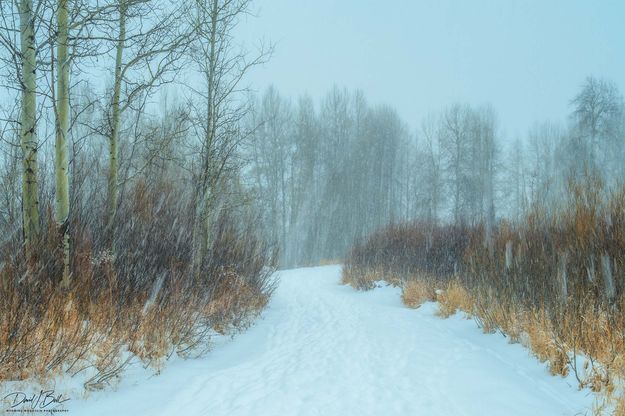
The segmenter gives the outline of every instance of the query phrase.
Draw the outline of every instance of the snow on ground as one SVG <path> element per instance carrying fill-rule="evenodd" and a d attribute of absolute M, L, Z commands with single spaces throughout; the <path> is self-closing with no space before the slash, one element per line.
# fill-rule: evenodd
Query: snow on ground
<path fill-rule="evenodd" d="M 593 397 L 585 391 L 578 391 L 573 380 L 550 376 L 545 365 L 538 362 L 520 345 L 510 345 L 502 335 L 483 335 L 474 322 L 457 315 L 445 321 L 435 316 L 436 304 L 429 303 L 414 311 L 401 306 L 398 288 L 386 287 L 363 293 L 339 285 L 340 266 L 329 266 L 279 272 L 281 283 L 262 319 L 250 330 L 231 341 L 220 344 L 204 358 L 192 360 L 177 360 L 166 366 L 159 376 L 147 378 L 138 374 L 127 375 L 117 391 L 94 392 L 87 400 L 76 400 L 66 403 L 70 415 L 228 416 L 341 415 L 426 415 L 430 416 L 489 415 L 567 415 L 590 414 Z"/>

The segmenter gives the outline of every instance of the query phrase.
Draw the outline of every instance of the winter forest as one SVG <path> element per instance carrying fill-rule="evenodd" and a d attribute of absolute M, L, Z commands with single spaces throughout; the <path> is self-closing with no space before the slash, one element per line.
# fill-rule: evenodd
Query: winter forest
<path fill-rule="evenodd" d="M 590 76 L 580 82 L 579 91 L 570 100 L 570 113 L 565 120 L 539 121 L 528 127 L 527 136 L 504 143 L 496 109 L 487 104 L 456 103 L 424 117 L 413 132 L 392 107 L 367 103 L 364 93 L 333 87 L 319 104 L 305 96 L 293 99 L 284 97 L 271 87 L 254 101 L 254 125 L 259 125 L 251 137 L 248 180 L 251 190 L 257 193 L 267 233 L 279 245 L 282 263 L 289 265 L 315 264 L 322 259 L 342 259 L 351 245 L 385 225 L 416 220 L 437 223 L 473 225 L 503 220 L 518 222 L 534 209 L 554 214 L 560 205 L 566 204 L 570 181 L 594 178 L 602 183 L 606 192 L 621 185 L 624 177 L 621 138 L 625 136 L 623 97 L 613 82 Z"/>
<path fill-rule="evenodd" d="M 566 111 L 535 118 L 520 129 L 505 123 L 516 116 L 498 102 L 525 87 L 476 96 L 458 93 L 453 99 L 436 100 L 425 93 L 410 98 L 428 105 L 414 118 L 402 100 L 380 99 L 382 87 L 368 89 L 342 76 L 322 78 L 323 88 L 289 88 L 289 76 L 315 77 L 331 59 L 301 75 L 295 67 L 277 71 L 289 50 L 289 36 L 275 41 L 249 33 L 266 8 L 292 10 L 293 5 L 247 0 L 0 0 L 0 411 L 63 411 L 78 415 L 132 414 L 187 415 L 364 414 L 490 415 L 625 414 L 625 100 L 618 80 L 597 69 L 562 83 L 568 94 L 549 98 Z M 404 8 L 437 19 L 438 6 L 401 2 L 382 13 L 385 38 L 362 43 L 389 57 L 407 39 L 394 38 L 393 22 Z M 335 3 L 320 11 L 304 0 L 301 7 L 313 16 L 334 14 L 365 40 L 368 25 L 353 27 L 350 22 L 375 18 L 381 1 L 352 13 Z M 495 5 L 485 0 L 476 2 L 480 10 L 536 11 L 538 3 Z M 356 80 L 361 67 L 356 43 L 343 51 Z M 394 86 L 391 70 L 375 83 L 408 94 L 410 78 Z M 450 22 L 463 15 L 458 1 L 446 0 Z M 421 46 L 414 55 L 422 67 L 437 61 Z M 493 91 L 498 74 L 493 70 L 482 90 Z M 532 100 L 517 100 L 516 106 L 532 114 Z M 332 48 L 321 36 L 310 41 L 324 51 Z M 303 54 L 315 55 L 314 46 L 303 42 Z M 602 36 L 600 19 L 589 29 Z M 494 382 L 504 386 L 500 395 L 490 389 Z M 625 9 L 616 5 L 614 14 L 625 17 Z M 466 36 L 481 36 L 473 25 Z M 254 74 L 271 73 L 262 83 Z M 372 51 L 370 72 L 377 73 Z M 446 40 L 432 41 L 443 50 Z"/>

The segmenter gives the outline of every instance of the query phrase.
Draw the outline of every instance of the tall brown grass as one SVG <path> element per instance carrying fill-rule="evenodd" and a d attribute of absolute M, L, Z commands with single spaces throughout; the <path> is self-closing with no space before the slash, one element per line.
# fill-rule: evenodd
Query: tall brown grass
<path fill-rule="evenodd" d="M 128 192 L 120 211 L 113 252 L 105 238 L 106 229 L 99 211 L 91 204 L 75 209 L 71 219 L 70 228 L 73 246 L 71 262 L 72 272 L 72 289 L 64 292 L 59 286 L 61 267 L 54 222 L 48 213 L 47 226 L 36 245 L 37 259 L 27 265 L 21 246 L 21 238 L 15 237 L 0 250 L 0 381 L 35 379 L 43 381 L 60 374 L 84 374 L 85 386 L 90 389 L 102 388 L 116 381 L 132 357 L 158 370 L 170 356 L 199 354 L 210 348 L 210 339 L 216 333 L 229 333 L 246 328 L 266 304 L 274 288 L 270 276 L 273 270 L 275 254 L 256 231 L 253 218 L 235 217 L 233 211 L 220 214 L 213 231 L 213 246 L 198 275 L 193 272 L 191 264 L 192 207 L 180 202 L 185 200 L 173 184 L 164 182 L 151 184 L 139 180 Z"/>
<path fill-rule="evenodd" d="M 593 179 L 581 184 L 571 184 L 569 201 L 557 215 L 548 215 L 538 207 L 520 225 L 502 221 L 493 232 L 493 250 L 489 251 L 484 228 L 480 225 L 469 227 L 438 226 L 422 223 L 394 225 L 373 235 L 364 242 L 354 247 L 346 262 L 344 274 L 357 289 L 369 289 L 368 276 L 375 270 L 378 278 L 400 279 L 403 283 L 404 301 L 409 307 L 415 307 L 437 289 L 442 289 L 437 296 L 441 316 L 447 316 L 461 310 L 473 315 L 486 332 L 501 331 L 514 342 L 521 342 L 533 350 L 539 359 L 548 362 L 551 373 L 563 375 L 573 373 L 580 384 L 619 400 L 620 395 L 615 393 L 616 380 L 625 380 L 625 188 L 612 192 L 603 191 L 600 182 Z M 580 368 L 574 354 L 582 354 L 588 361 Z M 617 409 L 625 408 L 624 403 L 618 403 Z"/>
<path fill-rule="evenodd" d="M 421 277 L 418 279 L 413 279 L 406 281 L 402 288 L 402 302 L 407 306 L 411 308 L 417 308 L 427 301 L 437 301 L 437 290 L 432 280 L 425 277 Z"/>

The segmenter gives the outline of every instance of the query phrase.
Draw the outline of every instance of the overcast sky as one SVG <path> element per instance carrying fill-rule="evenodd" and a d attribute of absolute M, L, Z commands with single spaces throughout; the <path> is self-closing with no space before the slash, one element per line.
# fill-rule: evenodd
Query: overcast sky
<path fill-rule="evenodd" d="M 490 103 L 497 109 L 501 126 L 507 138 L 523 136 L 533 122 L 549 119 L 565 120 L 570 100 L 585 77 L 592 74 L 614 80 L 621 90 L 625 91 L 625 0 L 335 0 L 255 0 L 256 18 L 248 18 L 240 27 L 246 41 L 263 38 L 275 43 L 276 51 L 271 61 L 250 76 L 249 81 L 258 91 L 273 83 L 282 93 L 293 97 L 306 92 L 319 99 L 333 84 L 362 89 L 371 103 L 383 103 L 393 105 L 409 125 L 416 128 L 423 116 L 453 102 Z"/>

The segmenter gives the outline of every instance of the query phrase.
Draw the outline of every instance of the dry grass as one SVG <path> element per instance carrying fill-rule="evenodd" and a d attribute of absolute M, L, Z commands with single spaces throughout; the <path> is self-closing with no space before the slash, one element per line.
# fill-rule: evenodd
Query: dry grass
<path fill-rule="evenodd" d="M 95 240 L 92 236 L 104 234 L 101 223 L 82 224 L 80 211 L 72 224 L 72 289 L 66 293 L 58 287 L 60 271 L 58 247 L 54 222 L 49 215 L 46 228 L 37 244 L 35 264 L 27 264 L 18 238 L 0 249 L 0 354 L 0 381 L 37 380 L 44 383 L 59 374 L 82 375 L 86 389 L 99 389 L 115 383 L 132 358 L 158 371 L 171 355 L 188 356 L 206 351 L 215 332 L 231 333 L 245 329 L 266 304 L 274 286 L 270 277 L 274 265 L 272 252 L 256 234 L 252 224 L 247 229 L 244 221 L 235 222 L 224 214 L 215 225 L 212 250 L 197 274 L 193 272 L 189 254 L 192 249 L 190 240 L 192 220 L 175 188 L 166 184 L 154 189 L 142 184 L 128 191 L 133 198 L 127 198 L 120 208 L 120 217 L 129 219 L 117 229 L 116 256 L 107 250 L 105 242 Z"/>
<path fill-rule="evenodd" d="M 321 266 L 339 265 L 342 264 L 342 260 L 338 259 L 321 259 L 318 265 Z"/>
<path fill-rule="evenodd" d="M 417 308 L 427 301 L 436 301 L 437 297 L 435 285 L 431 279 L 425 278 L 409 279 L 402 287 L 402 301 L 408 308 Z"/>
<path fill-rule="evenodd" d="M 570 369 L 569 350 L 564 342 L 558 339 L 554 329 L 552 321 L 548 317 L 544 309 L 529 312 L 524 321 L 523 330 L 527 335 L 529 346 L 537 358 L 542 361 L 547 361 L 549 364 L 549 369 L 552 375 L 559 375 L 564 376 L 568 375 Z"/>
<path fill-rule="evenodd" d="M 625 396 L 621 396 L 616 399 L 616 403 L 615 407 L 614 416 L 625 416 Z M 596 413 L 599 414 L 601 413 Z"/>
<path fill-rule="evenodd" d="M 526 310 L 518 305 L 505 305 L 497 301 L 492 291 L 473 295 L 457 278 L 447 282 L 442 290 L 436 288 L 441 286 L 434 277 L 421 274 L 408 279 L 402 287 L 402 301 L 408 308 L 416 308 L 428 301 L 438 301 L 438 316 L 446 318 L 460 311 L 474 317 L 486 333 L 500 332 L 509 338 L 511 342 L 518 342 L 530 349 L 540 361 L 548 363 L 551 374 L 565 376 L 572 370 L 578 372 L 581 387 L 588 386 L 594 391 L 610 388 L 611 384 L 605 376 L 605 371 L 574 368 L 569 356 L 572 349 L 565 339 L 560 338 L 545 309 Z M 588 325 L 596 331 L 592 333 L 595 337 L 595 341 L 584 345 L 593 345 L 593 356 L 602 356 L 602 363 L 612 362 L 615 368 L 617 363 L 622 363 L 625 352 L 621 353 L 614 350 L 614 342 L 604 342 L 610 338 L 606 332 L 609 328 L 601 316 L 588 313 L 585 317 Z M 376 280 L 396 279 L 379 272 L 374 273 L 359 271 L 360 276 L 355 278 L 353 269 L 348 275 L 352 280 L 361 281 L 375 275 Z M 582 373 L 587 375 L 582 379 Z"/>
<path fill-rule="evenodd" d="M 197 353 L 208 347 L 212 330 L 225 333 L 245 327 L 260 311 L 267 302 L 267 295 L 254 290 L 243 282 L 240 286 L 229 287 L 221 296 L 202 307 L 199 299 L 188 298 L 183 292 L 172 294 L 172 301 L 146 309 L 145 303 L 139 300 L 118 311 L 118 305 L 105 295 L 89 304 L 86 310 L 80 308 L 79 304 L 63 293 L 52 294 L 44 314 L 37 319 L 32 310 L 19 306 L 0 318 L 0 381 L 34 379 L 44 383 L 50 378 L 65 372 L 73 375 L 84 371 L 89 375 L 84 386 L 89 389 L 98 389 L 114 383 L 127 364 L 122 353 L 126 349 L 145 364 L 159 371 L 167 358 L 173 354 L 183 355 L 192 351 Z"/>
<path fill-rule="evenodd" d="M 625 338 L 621 329 L 623 324 L 615 321 L 616 313 L 610 315 L 605 308 L 592 307 L 590 302 L 575 314 L 569 309 L 564 309 L 556 318 L 543 306 L 531 308 L 510 300 L 504 303 L 493 288 L 475 287 L 469 290 L 464 283 L 457 279 L 442 283 L 433 276 L 423 273 L 406 278 L 402 286 L 402 301 L 407 307 L 417 308 L 425 302 L 435 300 L 439 303 L 438 315 L 445 318 L 462 311 L 473 317 L 486 333 L 501 332 L 513 343 L 520 343 L 527 348 L 542 362 L 546 362 L 552 375 L 566 376 L 572 373 L 576 376 L 581 388 L 587 387 L 596 392 L 601 392 L 592 414 L 603 415 L 610 409 L 612 415 L 625 416 L 625 397 L 616 392 L 615 379 L 625 380 Z M 385 281 L 397 281 L 397 275 L 363 269 L 345 268 L 342 278 L 366 287 L 362 282 Z M 572 358 L 573 354 L 581 354 L 587 358 L 580 368 Z M 553 322 L 557 318 L 558 326 Z"/>
<path fill-rule="evenodd" d="M 475 318 L 485 332 L 490 333 L 499 331 L 509 338 L 510 342 L 518 342 L 529 349 L 542 362 L 546 362 L 552 375 L 566 376 L 573 372 L 580 384 L 580 388 L 587 387 L 596 392 L 603 392 L 603 398 L 599 397 L 592 414 L 605 415 L 609 408 L 612 415 L 625 416 L 625 396 L 615 394 L 615 379 L 625 380 L 624 364 L 625 360 L 625 340 L 619 330 L 609 324 L 609 317 L 605 311 L 587 310 L 583 313 L 584 329 L 581 334 L 572 332 L 577 325 L 578 317 L 573 318 L 570 314 L 562 315 L 560 328 L 554 327 L 553 320 L 544 307 L 529 309 L 517 304 L 506 305 L 499 302 L 491 291 L 473 294 L 458 280 L 449 281 L 443 290 L 436 290 L 438 285 L 432 277 L 426 278 L 421 275 L 407 280 L 402 288 L 402 301 L 407 307 L 417 308 L 426 301 L 435 300 L 439 303 L 438 315 L 445 319 L 461 310 Z M 581 353 L 588 357 L 582 368 L 576 368 L 576 363 L 572 359 L 572 353 Z M 376 275 L 385 280 L 384 276 Z"/>
<path fill-rule="evenodd" d="M 473 307 L 474 301 L 471 295 L 458 280 L 452 280 L 447 285 L 443 291 L 438 295 L 437 299 L 439 303 L 439 310 L 438 312 L 439 316 L 446 318 L 454 314 L 458 311 L 464 311 L 470 314 L 473 312 Z"/>
<path fill-rule="evenodd" d="M 575 185 L 571 191 L 571 201 L 566 210 L 551 218 L 532 213 L 522 225 L 500 224 L 493 236 L 493 251 L 486 250 L 484 229 L 480 226 L 472 228 L 452 228 L 421 224 L 395 225 L 377 233 L 363 243 L 355 247 L 345 263 L 351 281 L 366 281 L 373 272 L 379 280 L 379 270 L 384 270 L 386 276 L 403 276 L 405 283 L 402 299 L 407 306 L 416 307 L 430 296 L 436 285 L 444 289 L 437 294 L 440 316 L 447 317 L 460 310 L 472 315 L 486 333 L 501 332 L 512 342 L 519 342 L 531 349 L 538 359 L 548 363 L 552 375 L 574 375 L 581 386 L 603 394 L 595 414 L 613 409 L 616 415 L 625 415 L 625 401 L 623 387 L 625 380 L 625 254 L 625 189 L 605 197 L 599 195 L 598 187 Z"/>
<path fill-rule="evenodd" d="M 570 183 L 568 195 L 559 212 L 547 215 L 549 211 L 536 206 L 524 221 L 513 224 L 501 221 L 488 239 L 483 225 L 469 227 L 416 223 L 390 226 L 375 233 L 353 248 L 345 263 L 345 281 L 360 289 L 371 289 L 373 280 L 387 280 L 389 275 L 404 282 L 403 302 L 410 307 L 416 307 L 432 295 L 432 281 L 444 289 L 438 294 L 439 314 L 446 318 L 460 309 L 473 316 L 485 332 L 502 332 L 513 342 L 519 342 L 531 349 L 539 360 L 549 363 L 549 371 L 555 375 L 574 374 L 580 385 L 602 393 L 605 402 L 596 410 L 616 408 L 616 414 L 625 414 L 625 248 L 625 186 L 607 192 L 596 178 L 589 177 L 582 183 Z M 573 357 L 585 357 L 584 365 Z"/>
<path fill-rule="evenodd" d="M 355 269 L 353 268 L 343 267 L 341 275 L 341 285 L 349 285 L 356 289 L 356 281 L 362 279 L 362 275 Z"/>
<path fill-rule="evenodd" d="M 347 267 L 343 267 L 341 277 L 341 284 L 351 286 L 357 290 L 369 290 L 375 287 L 375 282 L 384 281 L 395 286 L 401 286 L 402 284 L 401 278 L 397 275 L 385 273 L 382 269 L 367 269 Z"/>

